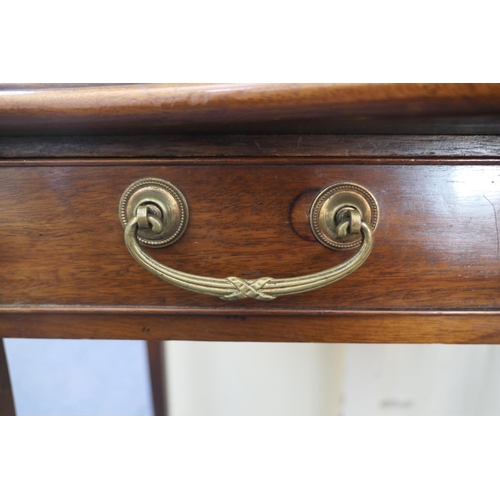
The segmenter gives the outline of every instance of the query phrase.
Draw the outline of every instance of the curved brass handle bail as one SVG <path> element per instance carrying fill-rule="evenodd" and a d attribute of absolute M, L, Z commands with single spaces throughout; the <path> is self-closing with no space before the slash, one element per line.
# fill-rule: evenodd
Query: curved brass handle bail
<path fill-rule="evenodd" d="M 137 239 L 137 232 L 140 218 L 136 216 L 129 220 L 125 228 L 125 243 L 130 253 L 139 264 L 159 278 L 179 287 L 190 291 L 219 297 L 224 300 L 234 300 L 246 298 L 252 298 L 260 300 L 272 300 L 280 296 L 295 294 L 315 290 L 335 282 L 351 274 L 363 264 L 371 253 L 374 244 L 373 231 L 365 222 L 361 222 L 362 244 L 356 254 L 338 266 L 316 273 L 298 277 L 279 279 L 268 277 L 247 280 L 237 277 L 228 277 L 223 279 L 206 277 L 178 271 L 163 265 L 152 258 L 142 250 Z"/>

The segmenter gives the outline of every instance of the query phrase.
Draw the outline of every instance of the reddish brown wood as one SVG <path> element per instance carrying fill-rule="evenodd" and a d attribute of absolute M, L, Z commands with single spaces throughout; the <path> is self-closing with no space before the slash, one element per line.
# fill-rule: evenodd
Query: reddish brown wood
<path fill-rule="evenodd" d="M 379 166 L 395 165 L 404 166 L 416 165 L 433 166 L 437 165 L 446 166 L 492 166 L 500 164 L 500 157 L 474 157 L 470 158 L 464 157 L 410 158 L 392 157 L 378 158 L 364 157 L 278 157 L 242 157 L 240 158 L 174 158 L 170 159 L 156 158 L 133 159 L 127 158 L 97 158 L 33 159 L 6 159 L 0 160 L 0 169 L 4 167 L 14 167 L 18 168 L 31 167 L 93 167 L 97 165 L 101 167 L 141 167 L 143 170 L 154 166 L 161 167 L 181 167 L 209 166 L 228 167 L 243 166 L 247 167 L 262 166 L 285 166 L 289 165 L 314 166 L 333 166 L 337 165 L 346 166 L 364 165 Z"/>
<path fill-rule="evenodd" d="M 235 315 L 219 316 L 140 314 L 97 314 L 18 313 L 0 314 L 0 332 L 9 331 L 11 337 L 54 338 L 90 338 L 164 340 L 288 342 L 397 343 L 449 343 L 500 344 L 500 311 L 490 312 L 422 312 L 394 311 L 384 312 L 362 311 L 333 313 L 320 316 L 267 316 Z"/>
<path fill-rule="evenodd" d="M 163 343 L 159 341 L 148 340 L 147 345 L 149 366 L 151 387 L 154 411 L 155 416 L 163 416 L 168 415 L 168 411 L 165 385 L 166 375 Z"/>
<path fill-rule="evenodd" d="M 42 90 L 65 89 L 82 89 L 92 87 L 109 87 L 138 86 L 142 84 L 126 83 L 55 83 L 0 83 L 0 91 L 27 90 Z M 174 86 L 178 84 L 170 84 Z"/>
<path fill-rule="evenodd" d="M 499 275 L 500 269 L 498 225 L 500 166 L 496 164 L 373 165 L 369 162 L 347 165 L 298 163 L 297 159 L 285 165 L 260 164 L 186 165 L 161 167 L 158 161 L 137 166 L 101 166 L 98 159 L 81 168 L 75 160 L 72 166 L 43 166 L 5 167 L 0 169 L 0 229 L 4 238 L 0 250 L 0 303 L 5 306 L 25 306 L 36 305 L 158 307 L 173 314 L 181 308 L 186 312 L 223 310 L 230 314 L 243 314 L 247 311 L 299 311 L 314 313 L 343 310 L 500 310 Z M 251 301 L 225 302 L 219 299 L 184 291 L 162 281 L 138 265 L 127 252 L 117 214 L 120 195 L 130 183 L 148 175 L 170 180 L 184 192 L 191 209 L 191 221 L 184 237 L 172 247 L 148 251 L 160 262 L 185 271 L 219 277 L 234 275 L 249 278 L 265 276 L 286 277 L 320 271 L 344 261 L 350 253 L 330 251 L 311 238 L 306 210 L 315 193 L 332 182 L 343 180 L 355 181 L 371 190 L 379 201 L 381 213 L 373 254 L 357 272 L 337 283 L 317 291 L 266 302 Z"/>
<path fill-rule="evenodd" d="M 497 133 L 500 129 L 500 85 L 496 84 L 243 84 L 165 85 L 135 85 L 69 88 L 0 89 L 0 133 L 12 135 L 27 134 L 65 134 L 128 133 L 139 130 L 143 132 L 194 133 L 390 133 Z"/>
<path fill-rule="evenodd" d="M 150 158 L 159 157 L 164 161 L 168 158 L 184 158 L 213 157 L 220 161 L 230 157 L 254 157 L 258 158 L 267 157 L 284 158 L 295 157 L 310 158 L 316 161 L 322 157 L 338 157 L 344 160 L 351 158 L 368 157 L 380 162 L 388 158 L 410 158 L 415 161 L 424 158 L 446 157 L 459 158 L 479 158 L 498 157 L 500 153 L 500 138 L 496 136 L 488 136 L 404 135 L 308 135 L 209 135 L 175 136 L 169 135 L 111 136 L 74 136 L 0 137 L 0 158 L 37 158 L 48 157 L 52 158 L 89 157 L 146 157 Z"/>
<path fill-rule="evenodd" d="M 172 338 L 260 340 L 466 342 L 497 342 L 496 316 L 500 309 L 499 287 L 500 257 L 499 217 L 500 133 L 500 85 L 465 84 L 287 85 L 106 85 L 4 85 L 0 86 L 0 206 L 0 249 L 0 331 L 10 335 L 163 339 Z M 182 291 L 155 278 L 133 261 L 126 250 L 117 215 L 118 198 L 129 183 L 146 176 L 159 176 L 177 184 L 186 196 L 192 211 L 187 234 L 171 248 L 150 251 L 161 263 L 207 276 L 284 277 L 319 271 L 343 261 L 349 255 L 325 249 L 312 238 L 307 219 L 308 207 L 316 192 L 333 181 L 348 180 L 362 184 L 374 193 L 382 209 L 374 252 L 360 270 L 341 282 L 314 292 L 263 303 L 248 300 L 231 303 Z"/>
<path fill-rule="evenodd" d="M 2 337 L 0 340 L 0 416 L 15 416 L 15 410 L 14 401 L 7 360 Z"/>

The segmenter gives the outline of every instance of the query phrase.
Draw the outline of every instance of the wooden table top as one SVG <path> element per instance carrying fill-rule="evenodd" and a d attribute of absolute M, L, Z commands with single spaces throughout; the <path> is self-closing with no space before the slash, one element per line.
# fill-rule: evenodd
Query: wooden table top
<path fill-rule="evenodd" d="M 387 133 L 492 134 L 500 132 L 500 84 L 258 84 L 142 84 L 112 85 L 90 84 L 42 84 L 22 85 L 4 84 L 0 86 L 0 133 L 11 135 L 82 134 L 171 133 L 275 133 L 360 134 Z"/>

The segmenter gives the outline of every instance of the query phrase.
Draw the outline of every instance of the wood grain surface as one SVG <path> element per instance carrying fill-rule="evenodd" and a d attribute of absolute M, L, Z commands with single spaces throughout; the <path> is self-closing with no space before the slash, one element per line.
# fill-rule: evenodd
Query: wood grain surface
<path fill-rule="evenodd" d="M 500 84 L 213 84 L 115 85 L 77 84 L 0 85 L 0 298 L 0 337 L 79 338 L 127 338 L 131 339 L 319 342 L 500 343 L 500 138 Z M 381 213 L 373 251 L 366 263 L 351 276 L 320 290 L 264 303 L 248 299 L 231 303 L 181 290 L 157 278 L 138 265 L 126 251 L 118 215 L 118 199 L 130 183 L 147 176 L 170 180 L 181 189 L 189 203 L 191 217 L 187 232 L 174 246 L 147 251 L 166 266 L 206 276 L 290 277 L 319 271 L 341 263 L 353 253 L 328 250 L 314 240 L 307 221 L 311 201 L 323 187 L 338 181 L 353 181 L 369 189 L 379 202 Z M 0 413 L 12 414 L 14 410 L 3 350 L 0 345 Z"/>
<path fill-rule="evenodd" d="M 403 343 L 500 344 L 500 312 L 364 312 L 356 311 L 340 312 L 318 316 L 302 315 L 277 316 L 273 315 L 259 316 L 245 315 L 207 316 L 191 314 L 168 315 L 164 314 L 142 314 L 131 312 L 118 314 L 102 313 L 30 312 L 0 314 L 0 332 L 9 332 L 10 337 L 55 338 L 130 339 L 163 340 L 274 342 L 387 343 Z"/>
<path fill-rule="evenodd" d="M 0 134 L 7 135 L 83 134 L 148 133 L 346 133 L 498 133 L 500 129 L 500 84 L 221 84 L 171 85 L 152 84 L 148 85 L 129 85 L 77 87 L 5 87 L 0 90 Z"/>
<path fill-rule="evenodd" d="M 26 159 L 47 157 L 52 158 L 110 157 L 179 158 L 189 158 L 193 161 L 201 157 L 213 157 L 219 160 L 230 157 L 267 157 L 280 158 L 299 157 L 316 159 L 327 157 L 349 158 L 369 157 L 379 163 L 388 158 L 410 158 L 418 160 L 424 158 L 449 158 L 466 159 L 500 157 L 500 137 L 484 135 L 465 136 L 461 135 L 311 135 L 161 135 L 135 135 L 133 136 L 52 136 L 18 137 L 0 136 L 0 158 L 21 158 Z"/>
<path fill-rule="evenodd" d="M 388 164 L 325 162 L 317 164 L 290 159 L 286 165 L 259 162 L 177 164 L 145 160 L 95 161 L 52 161 L 51 166 L 11 162 L 0 168 L 0 228 L 3 239 L 0 249 L 0 302 L 3 312 L 38 306 L 157 308 L 168 314 L 222 311 L 237 315 L 264 313 L 282 316 L 298 312 L 315 315 L 344 310 L 475 311 L 500 310 L 500 246 L 498 222 L 500 205 L 500 166 L 499 162 L 415 164 L 403 161 Z M 341 263 L 352 253 L 333 251 L 321 246 L 312 236 L 307 219 L 310 203 L 319 190 L 335 181 L 357 182 L 372 191 L 379 203 L 381 212 L 374 250 L 365 264 L 351 276 L 320 290 L 263 303 L 249 299 L 232 303 L 182 290 L 158 279 L 134 261 L 125 248 L 118 212 L 119 197 L 129 184 L 148 175 L 171 181 L 182 190 L 190 205 L 191 217 L 187 231 L 180 241 L 168 248 L 147 250 L 156 260 L 177 269 L 206 276 L 256 278 L 264 276 L 287 277 L 316 272 Z"/>

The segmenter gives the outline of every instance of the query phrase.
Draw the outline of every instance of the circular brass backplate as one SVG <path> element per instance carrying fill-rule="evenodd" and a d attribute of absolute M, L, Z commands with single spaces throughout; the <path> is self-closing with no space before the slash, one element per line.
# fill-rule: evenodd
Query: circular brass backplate
<path fill-rule="evenodd" d="M 366 189 L 356 184 L 344 182 L 330 185 L 321 191 L 316 197 L 312 203 L 309 216 L 311 228 L 316 239 L 328 248 L 347 250 L 360 246 L 362 242 L 362 234 L 348 234 L 344 237 L 338 237 L 337 232 L 337 223 L 335 219 L 336 214 L 342 207 L 354 207 L 361 213 L 362 221 L 369 225 L 374 232 L 379 220 L 379 208 L 374 196 Z"/>
<path fill-rule="evenodd" d="M 138 229 L 138 240 L 143 245 L 151 247 L 162 247 L 170 245 L 179 239 L 187 228 L 189 217 L 188 205 L 185 198 L 178 188 L 169 182 L 155 178 L 145 178 L 132 183 L 122 195 L 119 206 L 119 214 L 121 223 L 124 228 L 130 219 L 135 217 L 138 206 L 145 204 L 154 204 L 162 211 L 163 230 L 158 234 L 154 233 L 151 229 Z"/>

